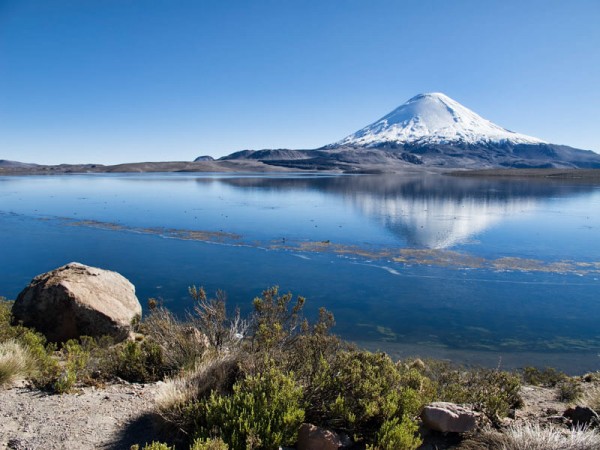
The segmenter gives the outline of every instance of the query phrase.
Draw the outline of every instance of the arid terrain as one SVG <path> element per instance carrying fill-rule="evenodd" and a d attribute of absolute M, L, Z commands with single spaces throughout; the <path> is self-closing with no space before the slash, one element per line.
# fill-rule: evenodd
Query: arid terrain
<path fill-rule="evenodd" d="M 160 421 L 155 420 L 154 400 L 163 383 L 137 384 L 124 382 L 103 387 L 84 387 L 71 394 L 52 395 L 23 386 L 0 390 L 1 417 L 0 424 L 0 448 L 19 450 L 45 450 L 76 449 L 81 450 L 104 449 L 116 450 L 125 449 L 136 443 L 142 444 L 162 438 L 156 426 Z M 557 389 L 526 385 L 521 388 L 524 407 L 515 411 L 514 417 L 504 419 L 503 426 L 522 423 L 563 424 L 568 421 L 561 415 L 570 404 L 557 400 Z M 425 441 L 420 448 L 426 450 L 451 448 L 459 441 L 458 436 L 429 432 L 424 435 Z M 598 388 L 595 383 L 582 383 L 584 398 Z"/>

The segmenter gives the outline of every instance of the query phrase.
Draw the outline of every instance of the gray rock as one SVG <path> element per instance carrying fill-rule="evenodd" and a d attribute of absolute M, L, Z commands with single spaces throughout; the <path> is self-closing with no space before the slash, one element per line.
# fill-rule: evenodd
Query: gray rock
<path fill-rule="evenodd" d="M 342 440 L 340 438 L 335 432 L 306 423 L 301 425 L 298 434 L 298 441 L 296 447 L 297 450 L 337 450 L 343 446 Z"/>
<path fill-rule="evenodd" d="M 129 281 L 118 273 L 76 263 L 71 263 L 52 271 L 36 276 L 31 282 L 18 296 L 12 310 L 15 321 L 34 328 L 45 335 L 52 342 L 62 342 L 85 335 L 98 337 L 108 335 L 119 341 L 126 339 L 131 333 L 134 319 L 141 316 L 142 308 L 135 294 L 135 288 Z"/>
<path fill-rule="evenodd" d="M 462 433 L 472 431 L 476 427 L 479 414 L 465 407 L 449 402 L 435 402 L 426 406 L 421 413 L 421 418 L 426 427 L 433 430 L 443 432 L 451 432 Z"/>

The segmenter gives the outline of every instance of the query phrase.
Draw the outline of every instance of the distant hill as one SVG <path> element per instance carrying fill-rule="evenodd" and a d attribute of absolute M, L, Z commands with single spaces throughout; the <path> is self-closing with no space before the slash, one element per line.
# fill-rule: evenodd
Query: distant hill
<path fill-rule="evenodd" d="M 212 156 L 208 155 L 202 155 L 204 156 L 200 156 L 194 159 L 194 162 L 210 161 L 214 161 L 214 159 Z"/>
<path fill-rule="evenodd" d="M 0 160 L 0 167 L 5 168 L 22 168 L 33 167 L 37 166 L 36 164 L 17 162 L 19 161 L 4 160 Z"/>

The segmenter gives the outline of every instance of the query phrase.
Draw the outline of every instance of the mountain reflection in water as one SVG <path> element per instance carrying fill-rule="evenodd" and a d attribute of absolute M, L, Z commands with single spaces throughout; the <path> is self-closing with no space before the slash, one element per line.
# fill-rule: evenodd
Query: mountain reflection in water
<path fill-rule="evenodd" d="M 281 178 L 260 178 L 246 177 L 221 179 L 217 182 L 244 189 L 253 189 L 279 191 L 304 191 L 312 189 L 341 196 L 367 217 L 380 223 L 405 241 L 409 247 L 436 249 L 448 249 L 468 241 L 478 234 L 506 219 L 535 209 L 540 201 L 554 197 L 589 193 L 595 186 L 552 180 L 520 180 L 468 179 L 456 177 L 433 175 L 417 177 L 404 177 L 396 175 Z M 198 178 L 198 183 L 216 182 L 205 178 Z"/>

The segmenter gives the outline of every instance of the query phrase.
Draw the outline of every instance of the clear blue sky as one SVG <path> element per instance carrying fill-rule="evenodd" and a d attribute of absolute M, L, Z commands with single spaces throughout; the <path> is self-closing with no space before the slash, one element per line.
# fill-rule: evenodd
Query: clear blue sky
<path fill-rule="evenodd" d="M 218 156 L 242 149 L 277 148 L 314 148 L 338 140 L 377 119 L 419 92 L 441 91 L 499 125 L 556 143 L 600 151 L 600 0 L 407 1 L 375 0 L 242 0 L 238 1 L 216 0 L 0 0 L 0 158 L 39 163 L 83 162 L 110 163 L 150 160 L 189 160 L 203 154 Z"/>

